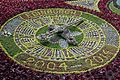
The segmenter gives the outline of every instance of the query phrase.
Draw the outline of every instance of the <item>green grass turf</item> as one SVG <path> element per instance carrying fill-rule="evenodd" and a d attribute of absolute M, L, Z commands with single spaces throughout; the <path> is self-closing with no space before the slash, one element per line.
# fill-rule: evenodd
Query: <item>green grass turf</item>
<path fill-rule="evenodd" d="M 22 52 L 23 51 L 19 48 L 18 47 L 15 43 L 12 36 L 4 37 L 6 36 L 0 36 L 0 40 L 1 44 L 9 54 L 11 56 L 13 56 L 17 54 L 18 53 Z"/>
<path fill-rule="evenodd" d="M 100 23 L 104 23 L 106 22 L 100 19 L 100 18 L 88 13 L 84 13 L 80 16 L 84 18 L 85 18 L 90 21 L 92 21 L 97 24 L 100 25 L 102 24 Z"/>

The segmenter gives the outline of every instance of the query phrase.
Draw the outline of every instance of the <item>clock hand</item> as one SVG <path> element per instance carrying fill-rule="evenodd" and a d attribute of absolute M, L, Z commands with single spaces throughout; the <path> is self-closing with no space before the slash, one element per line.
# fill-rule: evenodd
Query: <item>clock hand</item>
<path fill-rule="evenodd" d="M 66 30 L 62 33 L 61 37 L 62 36 L 66 39 L 69 44 L 77 45 L 78 43 L 75 38 L 76 37 L 70 36 L 71 32 L 70 30 Z"/>
<path fill-rule="evenodd" d="M 65 29 L 73 25 L 78 26 L 85 21 L 83 20 L 81 18 L 76 21 L 72 22 L 68 24 L 63 25 L 62 27 L 64 27 L 64 29 Z"/>
<path fill-rule="evenodd" d="M 47 40 L 51 37 L 56 33 L 60 31 L 60 27 L 58 26 L 53 25 L 49 25 L 48 27 L 48 31 L 46 33 L 42 34 L 41 33 L 38 37 L 38 39 L 43 40 Z M 57 28 L 55 27 L 59 27 L 59 29 Z"/>
<path fill-rule="evenodd" d="M 62 26 L 56 26 L 58 27 L 50 31 L 52 35 L 53 34 L 59 32 L 61 32 L 65 30 L 67 28 L 73 25 L 79 26 L 80 24 L 84 22 L 82 19 L 80 19 L 74 22 L 72 22 L 68 24 L 66 24 Z"/>
<path fill-rule="evenodd" d="M 80 24 L 84 22 L 81 18 L 80 19 L 74 22 L 72 22 L 68 24 L 66 24 L 62 26 L 58 26 L 56 27 L 58 28 L 54 28 L 57 26 L 51 25 L 49 25 L 49 31 L 44 34 L 41 34 L 40 36 L 41 40 L 47 40 L 52 36 L 54 36 L 52 35 L 58 32 L 62 32 L 66 30 L 65 29 L 73 25 L 79 26 Z"/>

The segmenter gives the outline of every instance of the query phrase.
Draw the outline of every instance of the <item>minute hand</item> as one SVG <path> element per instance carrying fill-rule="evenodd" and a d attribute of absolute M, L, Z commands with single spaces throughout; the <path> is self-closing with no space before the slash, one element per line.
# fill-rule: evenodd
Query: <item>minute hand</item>
<path fill-rule="evenodd" d="M 64 31 L 64 30 L 73 25 L 78 26 L 82 23 L 85 22 L 81 19 L 78 20 L 68 24 L 66 24 L 62 26 L 61 26 L 58 28 L 48 32 L 50 33 L 48 35 L 47 33 L 47 38 L 48 38 L 54 34 L 58 32 Z"/>
<path fill-rule="evenodd" d="M 63 25 L 62 27 L 65 29 L 73 25 L 78 26 L 82 23 L 85 22 L 81 19 L 78 20 L 68 24 Z"/>
<path fill-rule="evenodd" d="M 80 20 L 77 20 L 68 24 L 63 25 L 58 28 L 53 30 L 48 33 L 51 33 L 47 35 L 49 36 L 53 35 L 53 34 L 58 32 L 63 31 L 69 27 L 73 25 L 78 26 L 85 21 L 81 20 L 83 19 L 78 19 Z"/>

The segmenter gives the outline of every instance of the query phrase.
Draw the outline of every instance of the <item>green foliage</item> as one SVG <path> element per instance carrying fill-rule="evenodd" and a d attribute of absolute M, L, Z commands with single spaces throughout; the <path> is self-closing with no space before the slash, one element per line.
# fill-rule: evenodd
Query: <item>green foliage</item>
<path fill-rule="evenodd" d="M 88 19 L 89 21 L 93 21 L 95 23 L 99 25 L 101 25 L 101 23 L 105 23 L 103 20 L 97 17 L 92 15 L 93 14 L 83 13 L 81 17 Z"/>
<path fill-rule="evenodd" d="M 47 30 L 48 32 L 48 28 L 49 27 L 45 26 L 41 28 L 37 31 L 36 35 L 38 36 L 39 34 L 46 33 Z"/>
<path fill-rule="evenodd" d="M 15 43 L 12 36 L 6 36 L 8 37 L 2 36 L 0 36 L 0 40 L 1 44 L 10 55 L 11 56 L 13 56 L 17 54 L 18 53 L 22 52 L 22 50 L 18 48 L 18 47 Z"/>

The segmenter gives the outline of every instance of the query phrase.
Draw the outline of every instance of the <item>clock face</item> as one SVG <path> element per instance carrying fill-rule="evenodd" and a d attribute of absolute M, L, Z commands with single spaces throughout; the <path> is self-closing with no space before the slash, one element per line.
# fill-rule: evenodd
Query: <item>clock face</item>
<path fill-rule="evenodd" d="M 43 72 L 56 73 L 62 74 L 63 73 L 76 73 L 83 72 L 94 69 L 100 67 L 101 67 L 109 63 L 117 54 L 119 50 L 119 35 L 117 31 L 112 25 L 101 19 L 96 16 L 92 15 L 88 13 L 71 9 L 65 9 L 55 8 L 53 9 L 38 9 L 33 11 L 27 12 L 25 12 L 14 17 L 8 20 L 2 27 L 0 33 L 0 38 L 1 46 L 7 54 L 10 57 L 19 64 L 20 64 L 31 69 Z"/>
<path fill-rule="evenodd" d="M 66 3 L 71 5 L 84 7 L 94 10 L 100 11 L 98 7 L 98 4 L 100 0 L 65 0 Z"/>

